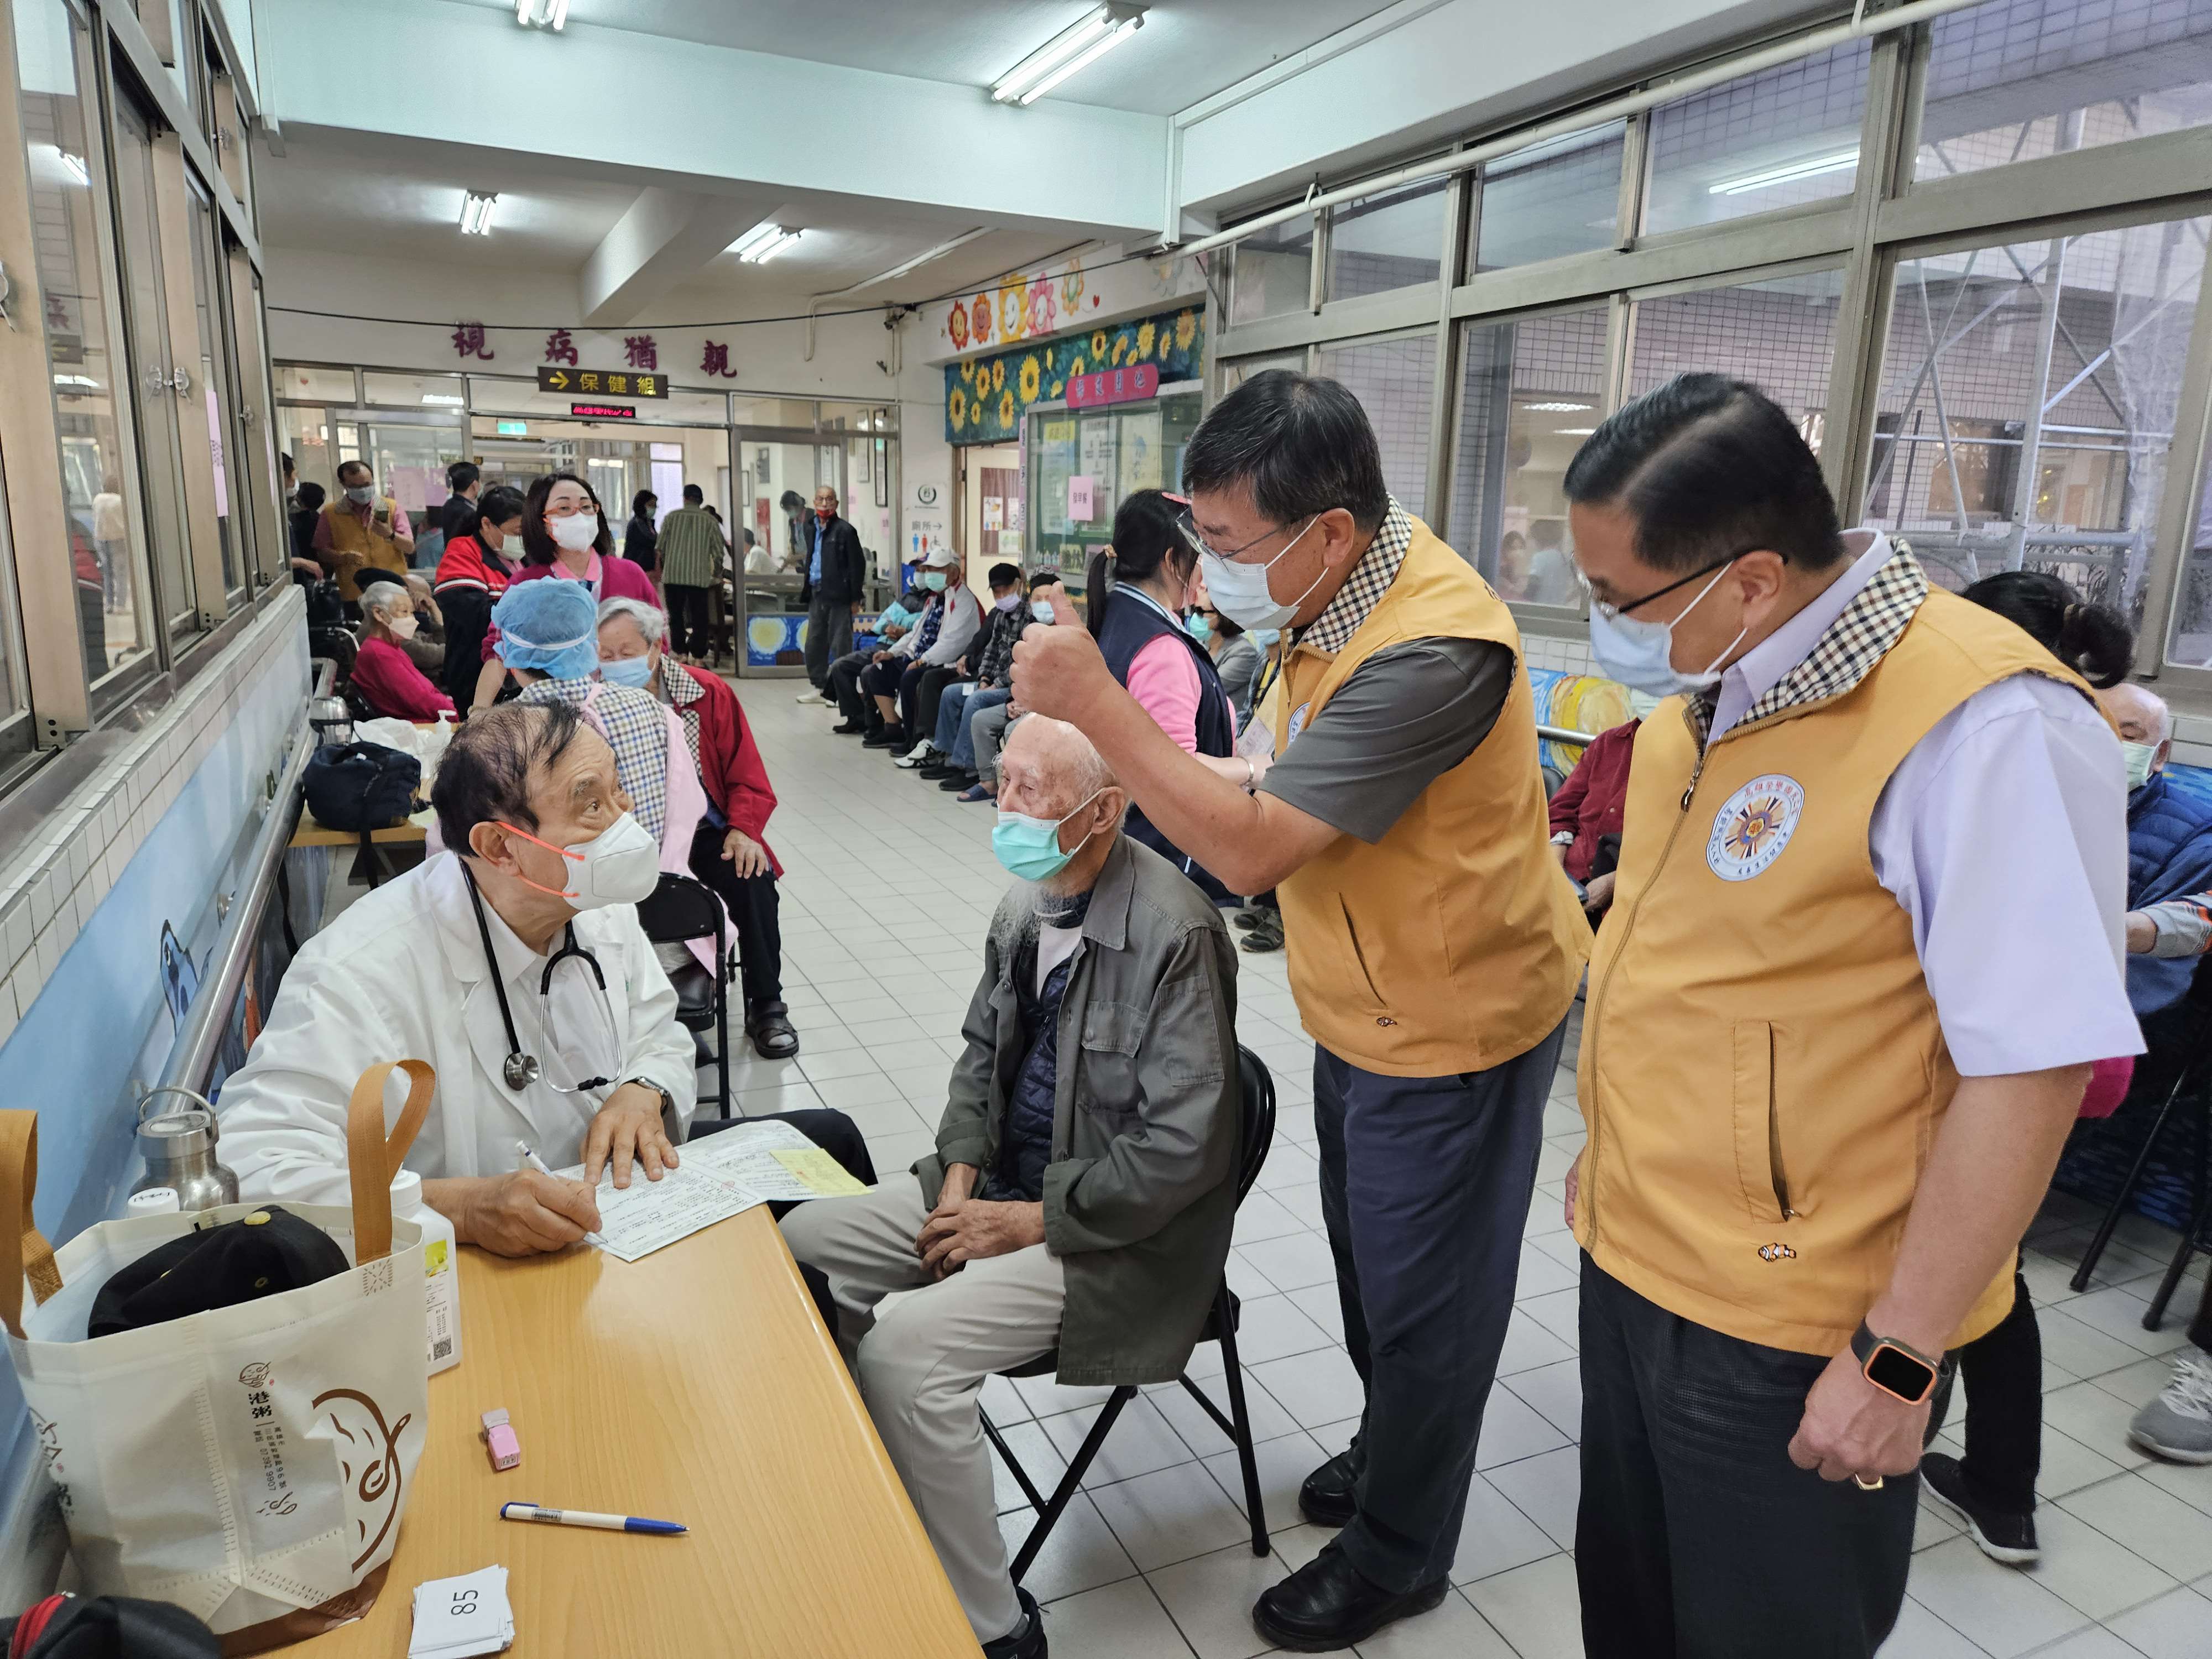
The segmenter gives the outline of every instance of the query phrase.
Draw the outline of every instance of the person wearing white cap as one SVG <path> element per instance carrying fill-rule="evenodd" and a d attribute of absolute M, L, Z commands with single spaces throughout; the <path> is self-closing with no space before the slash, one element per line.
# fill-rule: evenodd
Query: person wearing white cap
<path fill-rule="evenodd" d="M 928 669 L 957 662 L 963 657 L 982 626 L 981 605 L 965 586 L 958 555 L 941 546 L 923 560 L 918 584 L 930 596 L 920 622 L 895 644 L 873 653 L 872 661 L 854 673 L 842 662 L 831 679 L 846 719 L 839 732 L 866 731 L 866 747 L 907 749 L 913 744 L 906 734 L 915 727 L 915 708 L 922 676 Z"/>

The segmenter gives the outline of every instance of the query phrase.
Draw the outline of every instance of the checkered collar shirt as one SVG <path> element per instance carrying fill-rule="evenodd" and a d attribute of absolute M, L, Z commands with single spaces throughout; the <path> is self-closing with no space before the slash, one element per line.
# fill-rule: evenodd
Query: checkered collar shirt
<path fill-rule="evenodd" d="M 1702 742 L 1796 708 L 1832 700 L 1856 688 L 1897 641 L 1926 597 L 1929 585 L 1923 568 L 1907 549 L 1893 544 L 1878 532 L 1853 532 L 1871 537 L 1864 549 L 1828 588 L 1724 674 L 1719 686 L 1689 701 L 1689 717 Z"/>
<path fill-rule="evenodd" d="M 1392 496 L 1384 520 L 1345 583 L 1322 613 L 1297 638 L 1297 644 L 1309 645 L 1333 655 L 1340 651 L 1394 582 L 1413 540 L 1413 519 Z"/>
<path fill-rule="evenodd" d="M 616 755 L 620 786 L 631 797 L 634 817 L 657 843 L 661 838 L 666 811 L 666 773 L 669 752 L 665 722 L 659 701 L 646 691 L 584 679 L 545 679 L 525 687 L 517 701 L 524 702 L 568 702 L 604 734 Z"/>
<path fill-rule="evenodd" d="M 704 695 L 703 688 L 688 669 L 664 653 L 660 670 L 663 688 L 669 705 L 678 712 L 695 765 L 700 764 L 700 713 L 696 704 Z"/>

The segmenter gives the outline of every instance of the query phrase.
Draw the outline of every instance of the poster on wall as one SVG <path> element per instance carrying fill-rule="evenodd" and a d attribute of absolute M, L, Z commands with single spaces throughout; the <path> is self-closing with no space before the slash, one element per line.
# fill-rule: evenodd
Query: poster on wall
<path fill-rule="evenodd" d="M 1103 483 L 1116 477 L 1116 424 L 1110 419 L 1092 418 L 1080 422 L 1080 442 L 1078 471 Z"/>
<path fill-rule="evenodd" d="M 982 527 L 986 532 L 999 532 L 1006 527 L 1005 499 L 998 496 L 988 496 L 981 501 Z"/>
<path fill-rule="evenodd" d="M 1030 404 L 1068 398 L 1070 380 L 1095 371 L 1152 366 L 1160 385 L 1195 379 L 1202 369 L 1205 342 L 1202 308 L 1188 306 L 945 367 L 945 428 L 948 442 L 958 445 L 1015 441 Z"/>
<path fill-rule="evenodd" d="M 1092 519 L 1094 512 L 1094 478 L 1087 474 L 1071 476 L 1067 482 L 1067 499 L 1068 518 L 1074 522 L 1088 522 Z"/>
<path fill-rule="evenodd" d="M 1071 417 L 1045 418 L 1040 422 L 1035 461 L 1038 470 L 1038 496 L 1042 522 L 1038 528 L 1043 535 L 1065 536 L 1071 528 L 1066 515 L 1066 481 L 1074 470 L 1075 422 Z"/>
<path fill-rule="evenodd" d="M 1162 488 L 1162 442 L 1164 429 L 1164 412 L 1154 409 L 1121 417 L 1118 499 L 1125 500 L 1136 490 Z"/>

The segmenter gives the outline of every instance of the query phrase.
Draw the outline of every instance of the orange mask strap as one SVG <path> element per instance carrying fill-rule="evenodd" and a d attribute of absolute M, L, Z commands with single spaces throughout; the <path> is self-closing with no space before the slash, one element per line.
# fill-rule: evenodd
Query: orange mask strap
<path fill-rule="evenodd" d="M 534 835 L 521 830 L 502 821 L 493 820 L 495 824 L 508 833 L 555 853 L 564 859 L 584 862 L 583 855 L 549 842 Z M 580 894 L 548 887 L 532 880 L 518 869 L 515 873 L 518 879 L 536 890 L 568 900 L 576 899 Z"/>

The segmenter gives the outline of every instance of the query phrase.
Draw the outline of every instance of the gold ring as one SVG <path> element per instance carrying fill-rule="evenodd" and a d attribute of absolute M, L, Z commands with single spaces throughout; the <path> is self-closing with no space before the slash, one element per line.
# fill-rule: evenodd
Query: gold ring
<path fill-rule="evenodd" d="M 1878 1475 L 1870 1480 L 1855 1473 L 1851 1477 L 1855 1485 L 1863 1492 L 1873 1492 L 1881 1489 L 1884 1485 L 1884 1478 Z"/>

